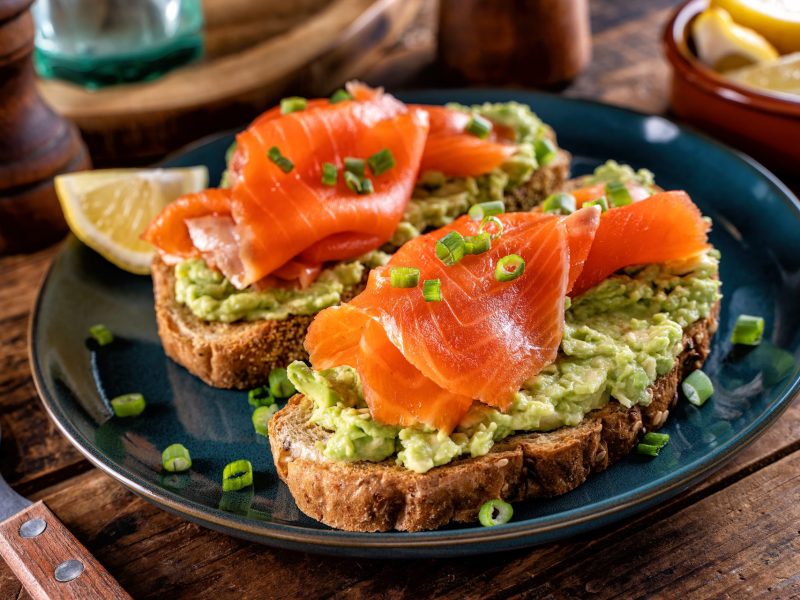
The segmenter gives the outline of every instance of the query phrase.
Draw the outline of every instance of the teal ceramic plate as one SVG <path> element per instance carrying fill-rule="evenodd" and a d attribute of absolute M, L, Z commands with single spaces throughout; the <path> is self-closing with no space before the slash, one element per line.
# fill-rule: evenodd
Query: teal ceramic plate
<path fill-rule="evenodd" d="M 53 262 L 37 301 L 31 327 L 31 359 L 35 380 L 47 410 L 60 429 L 93 463 L 138 494 L 169 511 L 228 534 L 281 547 L 334 554 L 379 557 L 463 555 L 543 543 L 608 524 L 668 499 L 705 477 L 764 431 L 780 414 L 800 385 L 796 359 L 800 354 L 800 206 L 788 190 L 768 172 L 748 158 L 664 120 L 603 105 L 529 93 L 498 91 L 443 91 L 407 94 L 405 100 L 431 103 L 517 100 L 528 103 L 557 131 L 562 145 L 574 154 L 574 174 L 582 174 L 608 158 L 652 169 L 662 187 L 686 189 L 715 224 L 710 238 L 721 253 L 724 298 L 720 325 L 706 369 L 718 392 L 700 410 L 682 402 L 665 427 L 672 441 L 655 461 L 631 455 L 564 497 L 518 504 L 512 523 L 491 528 L 463 524 L 428 533 L 352 533 L 333 530 L 303 515 L 275 473 L 266 439 L 253 434 L 246 394 L 210 388 L 164 356 L 156 331 L 150 280 L 120 271 L 72 238 Z M 735 353 L 727 340 L 737 313 L 762 314 L 766 321 L 766 343 L 749 353 Z M 230 134 L 196 146 L 168 162 L 172 165 L 207 164 L 213 182 L 219 179 Z M 253 491 L 222 497 L 220 476 L 226 463 L 239 458 L 251 459 L 256 473 Z M 141 391 L 149 401 L 145 414 L 134 419 L 109 419 L 104 399 L 129 391 Z M 183 442 L 191 451 L 195 466 L 187 475 L 162 474 L 160 450 L 174 442 Z M 85 341 L 88 327 L 103 322 L 117 335 L 116 342 L 96 353 Z"/>

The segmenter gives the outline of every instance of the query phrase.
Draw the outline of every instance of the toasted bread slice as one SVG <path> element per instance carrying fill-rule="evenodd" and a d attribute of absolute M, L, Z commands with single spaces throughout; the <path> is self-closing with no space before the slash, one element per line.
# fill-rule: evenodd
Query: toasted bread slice
<path fill-rule="evenodd" d="M 662 427 L 678 397 L 677 388 L 684 375 L 702 366 L 710 350 L 710 340 L 717 329 L 718 303 L 709 317 L 691 324 L 684 332 L 683 349 L 669 373 L 657 379 L 651 387 L 653 401 L 646 407 L 625 408 L 615 401 L 588 414 L 580 425 L 543 433 L 520 433 L 497 443 L 487 455 L 475 458 L 463 458 L 420 474 L 396 465 L 394 458 L 378 463 L 361 462 L 351 463 L 328 460 L 321 455 L 317 445 L 331 434 L 308 421 L 313 403 L 299 394 L 269 420 L 269 434 L 272 453 L 279 476 L 288 486 L 300 510 L 311 517 L 335 528 L 354 531 L 418 531 L 438 528 L 452 521 L 467 522 L 476 520 L 480 506 L 489 499 L 500 498 L 512 501 L 563 494 L 583 483 L 592 472 L 602 471 L 633 449 L 641 432 Z"/>
<path fill-rule="evenodd" d="M 303 347 L 306 330 L 314 315 L 294 315 L 282 320 L 267 320 L 227 323 L 205 321 L 196 317 L 188 308 L 175 302 L 174 268 L 155 258 L 152 268 L 156 313 L 159 335 L 168 356 L 213 387 L 247 389 L 263 384 L 273 368 L 285 365 L 294 360 L 304 360 L 308 357 Z M 508 210 L 529 210 L 538 204 L 548 195 L 564 184 L 569 174 L 570 154 L 560 149 L 558 154 L 547 166 L 537 170 L 529 180 L 508 196 Z M 361 284 L 344 291 L 342 302 L 347 301 L 362 290 L 366 282 L 366 276 Z"/>

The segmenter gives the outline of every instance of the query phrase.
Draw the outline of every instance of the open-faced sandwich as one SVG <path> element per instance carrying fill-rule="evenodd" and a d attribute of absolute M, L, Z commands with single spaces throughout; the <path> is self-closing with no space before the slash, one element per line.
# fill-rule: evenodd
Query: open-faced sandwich
<path fill-rule="evenodd" d="M 705 361 L 716 326 L 719 303 L 718 254 L 707 242 L 709 223 L 684 191 L 655 192 L 649 174 L 610 163 L 572 186 L 572 192 L 553 195 L 537 211 L 462 216 L 446 227 L 410 240 L 384 265 L 371 270 L 365 290 L 345 304 L 321 311 L 311 323 L 305 343 L 312 367 L 298 360 L 288 367 L 288 377 L 299 392 L 268 423 L 275 466 L 303 512 L 331 526 L 352 531 L 423 530 L 475 520 L 485 503 L 561 495 L 630 452 L 643 434 L 662 427 L 677 399 L 678 383 Z"/>
<path fill-rule="evenodd" d="M 429 229 L 446 225 L 479 203 L 504 200 L 507 210 L 529 210 L 565 182 L 569 168 L 569 155 L 556 147 L 554 133 L 524 105 L 513 103 L 439 107 L 403 104 L 388 94 L 353 83 L 329 99 L 287 98 L 236 137 L 222 187 L 184 196 L 166 208 L 148 227 L 143 237 L 157 247 L 159 255 L 152 266 L 159 332 L 167 355 L 213 386 L 247 388 L 262 384 L 273 367 L 307 357 L 302 344 L 309 322 L 318 311 L 350 298 L 363 289 L 369 268 L 381 266 L 395 249 Z"/>

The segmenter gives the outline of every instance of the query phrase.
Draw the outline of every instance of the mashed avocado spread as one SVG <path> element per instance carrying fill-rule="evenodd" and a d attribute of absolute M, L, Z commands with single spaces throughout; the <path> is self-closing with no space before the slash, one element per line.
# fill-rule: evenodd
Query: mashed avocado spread
<path fill-rule="evenodd" d="M 384 250 L 391 251 L 428 229 L 444 226 L 466 212 L 474 203 L 502 199 L 506 190 L 512 189 L 528 180 L 541 163 L 546 164 L 553 156 L 540 155 L 537 160 L 536 141 L 551 134 L 527 105 L 511 102 L 469 107 L 452 104 L 450 108 L 476 112 L 514 131 L 518 149 L 500 168 L 479 177 L 447 178 L 442 173 L 430 171 L 422 174 L 398 228 Z M 177 300 L 188 307 L 196 317 L 210 321 L 234 322 L 240 320 L 283 319 L 290 315 L 314 314 L 325 308 L 339 303 L 343 290 L 359 282 L 365 269 L 384 264 L 389 256 L 375 252 L 357 260 L 338 264 L 323 271 L 317 280 L 306 289 L 277 288 L 258 291 L 252 288 L 238 290 L 218 272 L 208 267 L 203 260 L 193 259 L 177 264 L 175 271 Z M 228 171 L 223 174 L 221 188 L 229 185 Z M 233 144 L 225 154 L 228 164 L 235 149 Z"/>
<path fill-rule="evenodd" d="M 356 370 L 346 366 L 315 372 L 302 362 L 293 362 L 288 369 L 289 380 L 314 404 L 310 421 L 331 433 L 318 449 L 331 460 L 379 462 L 395 455 L 397 463 L 420 474 L 463 455 L 475 457 L 488 453 L 494 443 L 518 431 L 545 431 L 581 422 L 585 414 L 608 403 L 613 398 L 625 407 L 650 404 L 651 398 L 648 388 L 657 377 L 671 371 L 675 357 L 681 350 L 684 327 L 708 315 L 719 298 L 718 253 L 712 250 L 690 260 L 626 269 L 573 300 L 566 312 L 565 329 L 557 361 L 523 385 L 507 414 L 477 402 L 451 435 L 422 426 L 401 428 L 373 421 L 364 400 Z"/>

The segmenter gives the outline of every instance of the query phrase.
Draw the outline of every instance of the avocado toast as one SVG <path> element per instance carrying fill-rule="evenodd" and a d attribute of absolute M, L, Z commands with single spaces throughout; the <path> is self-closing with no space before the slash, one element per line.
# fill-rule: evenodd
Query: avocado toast
<path fill-rule="evenodd" d="M 145 235 L 161 251 L 152 267 L 159 334 L 168 356 L 208 383 L 217 387 L 250 388 L 263 383 L 272 368 L 307 356 L 302 343 L 308 323 L 318 311 L 349 299 L 363 289 L 369 269 L 382 265 L 399 246 L 431 228 L 443 226 L 483 201 L 504 200 L 509 210 L 529 210 L 565 182 L 569 169 L 569 154 L 557 148 L 554 133 L 523 104 L 489 104 L 473 107 L 407 107 L 387 95 L 354 84 L 345 100 L 312 100 L 289 113 L 275 108 L 256 120 L 230 153 L 223 188 L 187 200 L 181 209 L 158 218 Z M 392 166 L 377 176 L 363 162 L 372 154 L 350 157 L 357 147 L 375 151 L 374 126 L 362 127 L 351 150 L 322 142 L 305 149 L 270 140 L 286 140 L 294 121 L 309 120 L 313 126 L 330 128 L 339 115 L 313 120 L 313 116 L 350 108 L 351 129 L 369 118 L 378 123 L 402 118 L 410 113 L 427 113 L 419 122 L 403 121 L 404 132 L 414 129 L 425 142 L 403 161 L 391 153 Z M 242 205 L 296 202 L 291 193 L 298 177 L 330 206 L 331 194 L 354 205 L 370 201 L 373 219 L 351 223 L 347 214 L 328 215 L 322 208 L 298 203 L 297 211 L 312 215 L 312 232 L 297 230 L 286 238 L 274 235 L 275 223 L 302 216 L 240 210 Z M 333 187 L 322 182 L 321 166 L 327 163 L 337 170 Z M 406 139 L 386 134 L 381 144 L 397 143 L 396 155 L 407 152 Z M 379 105 L 382 115 L 360 115 L 352 104 Z M 351 173 L 375 189 L 358 191 L 358 182 L 345 181 Z M 276 198 L 261 192 L 273 185 L 289 191 Z M 254 265 L 249 276 L 236 260 L 242 258 Z M 490 128 L 469 133 L 473 120 Z M 262 158 L 275 148 L 277 162 Z M 281 254 L 284 264 L 274 265 L 273 254 Z M 350 158 L 357 158 L 353 172 L 348 171 Z M 283 253 L 298 238 L 302 243 Z M 258 247 L 254 257 L 247 244 Z M 287 121 L 286 131 L 276 131 Z"/>
<path fill-rule="evenodd" d="M 718 255 L 705 239 L 708 224 L 688 197 L 680 192 L 657 193 L 633 202 L 638 191 L 618 192 L 616 207 L 592 197 L 595 180 L 583 180 L 588 186 L 574 190 L 573 209 L 558 210 L 564 216 L 497 215 L 504 229 L 485 252 L 443 265 L 434 260 L 436 246 L 455 230 L 466 240 L 480 230 L 466 218 L 409 243 L 385 266 L 372 271 L 366 291 L 347 304 L 321 312 L 312 324 L 306 342 L 313 369 L 298 361 L 289 367 L 289 376 L 300 393 L 271 419 L 269 429 L 274 463 L 302 511 L 333 527 L 361 531 L 433 529 L 454 521 L 474 521 L 482 504 L 497 498 L 511 501 L 565 493 L 632 450 L 640 434 L 663 426 L 676 399 L 678 382 L 705 361 L 716 325 L 719 305 Z M 419 268 L 417 287 L 392 286 L 392 268 Z M 425 292 L 434 278 L 438 281 L 438 300 Z M 504 271 L 507 256 L 517 256 L 515 271 Z"/>

